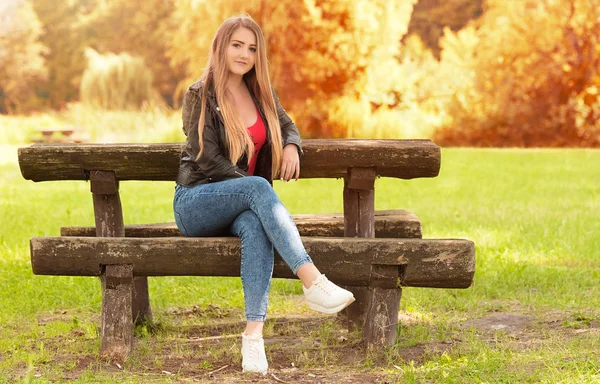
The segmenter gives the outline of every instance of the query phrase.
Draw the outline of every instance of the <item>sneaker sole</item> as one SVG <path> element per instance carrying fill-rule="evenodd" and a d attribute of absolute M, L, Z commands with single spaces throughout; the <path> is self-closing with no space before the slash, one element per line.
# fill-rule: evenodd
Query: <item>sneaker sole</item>
<path fill-rule="evenodd" d="M 327 314 L 334 314 L 339 312 L 351 304 L 355 301 L 355 297 L 351 297 L 351 299 L 344 303 L 343 303 L 336 307 L 331 308 L 327 308 L 317 304 L 309 302 L 308 303 L 309 308 L 313 309 L 313 310 Z"/>
<path fill-rule="evenodd" d="M 243 373 L 255 373 L 260 374 L 264 376 L 267 375 L 267 371 L 254 370 L 248 369 L 243 368 Z"/>

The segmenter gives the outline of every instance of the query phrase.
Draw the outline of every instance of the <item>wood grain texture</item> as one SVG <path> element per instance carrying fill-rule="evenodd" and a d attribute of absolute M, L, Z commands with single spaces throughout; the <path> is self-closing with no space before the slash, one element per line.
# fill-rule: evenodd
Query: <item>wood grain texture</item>
<path fill-rule="evenodd" d="M 146 322 L 152 321 L 152 312 L 149 300 L 149 296 L 148 277 L 144 276 L 135 276 L 133 281 L 132 302 L 132 312 L 131 312 L 133 323 L 137 325 Z"/>
<path fill-rule="evenodd" d="M 399 310 L 401 295 L 401 289 L 391 289 L 376 287 L 368 287 L 368 307 L 363 330 L 363 341 L 369 347 L 377 347 L 383 345 L 391 346 L 395 343 L 397 335 L 398 314 Z"/>
<path fill-rule="evenodd" d="M 398 314 L 401 295 L 401 289 L 399 285 L 399 279 L 402 269 L 394 265 L 371 265 L 371 283 L 366 291 L 365 316 L 363 332 L 363 341 L 368 347 L 382 345 L 392 346 L 396 340 L 397 332 Z"/>
<path fill-rule="evenodd" d="M 177 174 L 182 143 L 174 144 L 36 144 L 18 149 L 18 155 L 21 172 L 25 179 L 36 181 L 65 180 L 87 180 L 91 170 L 101 170 L 114 171 L 118 180 L 175 180 Z M 379 176 L 407 179 L 422 177 L 435 177 L 439 173 L 441 158 L 440 148 L 429 140 L 386 140 L 320 139 L 303 141 L 304 154 L 301 159 L 301 178 L 340 178 L 345 176 L 349 167 L 375 167 Z"/>
<path fill-rule="evenodd" d="M 112 171 L 94 171 L 90 174 L 95 220 L 95 227 L 91 228 L 97 237 L 125 237 L 125 229 L 119 192 L 119 183 Z M 141 276 L 133 278 L 132 293 L 129 298 L 132 308 L 128 313 L 135 323 L 139 323 L 152 319 L 151 308 L 149 302 L 148 282 L 146 277 Z M 103 297 L 107 295 L 104 282 L 105 277 L 102 273 L 100 277 L 103 293 Z M 114 292 L 109 294 L 114 296 Z M 105 311 L 104 305 L 102 310 Z"/>
<path fill-rule="evenodd" d="M 132 316 L 133 265 L 129 264 L 122 264 L 118 265 L 106 265 L 103 271 L 102 288 L 102 316 L 101 339 L 101 347 L 100 352 L 102 356 L 117 361 L 124 361 L 131 350 L 133 346 L 134 333 L 133 329 Z"/>
<path fill-rule="evenodd" d="M 347 174 L 344 179 L 343 201 L 344 211 L 344 236 L 348 237 L 369 238 L 375 238 L 374 186 L 376 175 L 376 168 L 360 168 L 352 167 L 347 169 Z M 361 289 L 355 289 L 351 286 L 346 285 L 342 287 L 352 292 L 357 299 L 352 308 L 348 308 L 346 311 L 349 329 L 353 328 L 358 324 L 367 324 L 366 317 L 376 315 L 369 312 L 368 304 L 373 293 L 369 290 L 365 291 L 367 296 L 361 297 L 365 292 Z M 373 266 L 368 264 L 363 267 L 372 269 Z M 371 280 L 373 276 L 371 273 Z"/>
<path fill-rule="evenodd" d="M 344 223 L 345 229 L 344 236 L 349 237 L 375 237 L 374 183 L 376 176 L 375 168 L 360 168 L 362 169 L 349 168 L 344 179 L 343 201 L 344 209 Z"/>
<path fill-rule="evenodd" d="M 382 238 L 422 238 L 421 224 L 419 218 L 406 210 L 387 210 L 385 211 L 375 211 L 375 237 Z M 293 219 L 297 226 L 301 236 L 340 237 L 344 237 L 344 214 L 306 214 L 292 215 Z M 182 237 L 174 222 L 166 223 L 125 225 L 125 237 Z M 61 227 L 60 232 L 61 236 L 95 236 L 95 227 Z"/>
<path fill-rule="evenodd" d="M 134 276 L 239 276 L 241 248 L 238 238 L 102 238 L 80 237 L 37 237 L 31 239 L 32 268 L 35 274 L 52 275 L 91 276 L 99 275 L 104 264 L 132 264 Z M 466 288 L 471 285 L 475 268 L 475 246 L 469 240 L 325 238 L 315 237 L 302 237 L 303 242 L 308 252 L 320 269 L 336 283 L 347 285 L 369 285 L 371 281 L 371 269 L 364 266 L 373 264 L 398 266 L 401 271 L 399 278 L 402 285 L 447 288 Z M 278 256 L 275 263 L 274 277 L 295 278 L 288 268 Z"/>

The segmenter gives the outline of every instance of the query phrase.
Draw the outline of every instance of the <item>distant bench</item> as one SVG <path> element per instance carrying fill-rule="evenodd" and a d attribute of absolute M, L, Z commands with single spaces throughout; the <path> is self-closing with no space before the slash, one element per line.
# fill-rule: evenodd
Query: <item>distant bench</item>
<path fill-rule="evenodd" d="M 122 359 L 128 354 L 133 345 L 133 323 L 151 320 L 147 276 L 239 276 L 241 248 L 239 239 L 233 237 L 183 238 L 172 223 L 124 225 L 119 192 L 119 182 L 127 180 L 175 181 L 182 144 L 36 144 L 19 150 L 19 164 L 24 178 L 35 181 L 64 180 L 90 180 L 96 227 L 62 227 L 60 237 L 35 237 L 30 240 L 33 273 L 45 275 L 100 276 L 103 295 L 102 303 L 101 354 Z M 440 148 L 429 140 L 305 140 L 303 146 L 305 154 L 301 159 L 301 178 L 343 178 L 344 214 L 294 215 L 306 249 L 320 269 L 333 281 L 353 291 L 357 301 L 346 309 L 349 327 L 362 330 L 363 340 L 369 346 L 392 345 L 395 341 L 402 286 L 445 288 L 468 288 L 472 283 L 475 267 L 475 247 L 472 241 L 459 239 L 422 239 L 421 224 L 416 216 L 404 210 L 374 211 L 374 183 L 377 176 L 403 178 L 436 177 L 440 168 Z M 272 276 L 282 278 L 296 278 L 278 256 Z"/>
<path fill-rule="evenodd" d="M 86 141 L 79 135 L 82 129 L 78 127 L 67 126 L 63 127 L 46 128 L 37 130 L 37 135 L 31 138 L 32 143 L 81 143 Z"/>

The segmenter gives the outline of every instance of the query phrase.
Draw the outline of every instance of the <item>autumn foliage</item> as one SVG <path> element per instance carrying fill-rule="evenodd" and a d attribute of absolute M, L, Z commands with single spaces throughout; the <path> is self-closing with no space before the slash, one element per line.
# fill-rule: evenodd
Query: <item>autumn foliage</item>
<path fill-rule="evenodd" d="M 140 108 L 146 103 L 151 103 L 155 98 L 152 86 L 153 80 L 152 73 L 142 58 L 132 56 L 126 53 L 116 55 L 111 53 L 102 55 L 89 47 L 85 53 L 88 63 L 81 82 L 80 95 L 82 102 L 106 109 L 116 109 L 120 110 Z"/>
<path fill-rule="evenodd" d="M 539 146 L 600 145 L 600 6 L 593 1 L 585 0 L 553 1 L 549 0 L 524 0 L 517 2 L 498 0 L 488 0 L 489 8 L 478 23 L 456 33 L 447 30 L 442 42 L 441 72 L 449 76 L 453 73 L 461 73 L 461 83 L 452 85 L 453 95 L 443 108 L 451 118 L 437 133 L 439 143 L 454 145 L 519 146 Z"/>
<path fill-rule="evenodd" d="M 127 79 L 148 95 L 158 95 L 160 101 L 178 109 L 184 89 L 202 73 L 213 34 L 225 17 L 244 12 L 250 14 L 262 27 L 267 39 L 273 85 L 305 137 L 374 137 L 391 138 L 430 137 L 444 145 L 499 146 L 600 146 L 600 4 L 595 0 L 303 0 L 266 1 L 262 0 L 77 0 L 56 2 L 52 0 L 6 0 L 0 7 L 0 112 L 23 112 L 44 108 L 63 108 L 70 102 L 99 100 L 95 86 L 88 87 L 94 67 L 84 54 L 92 49 L 101 57 L 122 58 L 119 72 L 140 74 Z M 105 84 L 117 81 L 100 105 L 118 107 L 144 104 L 144 100 L 124 103 L 125 80 L 105 77 Z M 136 96 L 151 101 L 152 96 Z"/>
<path fill-rule="evenodd" d="M 43 55 L 48 50 L 39 40 L 42 30 L 42 26 L 30 3 L 23 1 L 15 1 L 0 5 L 0 109 L 9 112 L 21 112 L 25 104 L 36 105 L 34 98 L 35 92 L 33 87 L 36 83 L 40 83 L 48 77 Z"/>

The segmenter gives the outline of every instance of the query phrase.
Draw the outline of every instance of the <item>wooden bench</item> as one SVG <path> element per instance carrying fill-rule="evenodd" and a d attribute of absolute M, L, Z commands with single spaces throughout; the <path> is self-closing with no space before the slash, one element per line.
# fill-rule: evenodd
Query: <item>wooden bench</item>
<path fill-rule="evenodd" d="M 103 296 L 102 303 L 101 354 L 122 360 L 133 347 L 133 323 L 151 319 L 147 276 L 238 276 L 241 253 L 240 240 L 234 237 L 206 238 L 187 238 L 180 235 L 173 223 L 124 226 L 119 191 L 119 182 L 127 180 L 175 181 L 182 144 L 36 144 L 19 150 L 19 164 L 24 178 L 35 181 L 62 180 L 90 180 L 96 227 L 63 227 L 59 237 L 33 237 L 30 242 L 33 273 L 47 275 L 100 276 Z M 389 345 L 395 343 L 401 286 L 448 288 L 468 288 L 472 283 L 475 267 L 475 247 L 471 241 L 459 239 L 422 239 L 420 220 L 409 212 L 400 210 L 375 212 L 374 207 L 374 183 L 377 176 L 403 178 L 436 177 L 440 168 L 440 148 L 429 140 L 304 140 L 304 155 L 301 160 L 301 178 L 343 178 L 344 214 L 296 215 L 295 219 L 307 250 L 321 271 L 333 281 L 353 291 L 357 301 L 346 309 L 349 327 L 362 329 L 364 343 L 370 346 Z M 281 259 L 277 256 L 273 276 L 280 278 L 295 278 Z"/>

